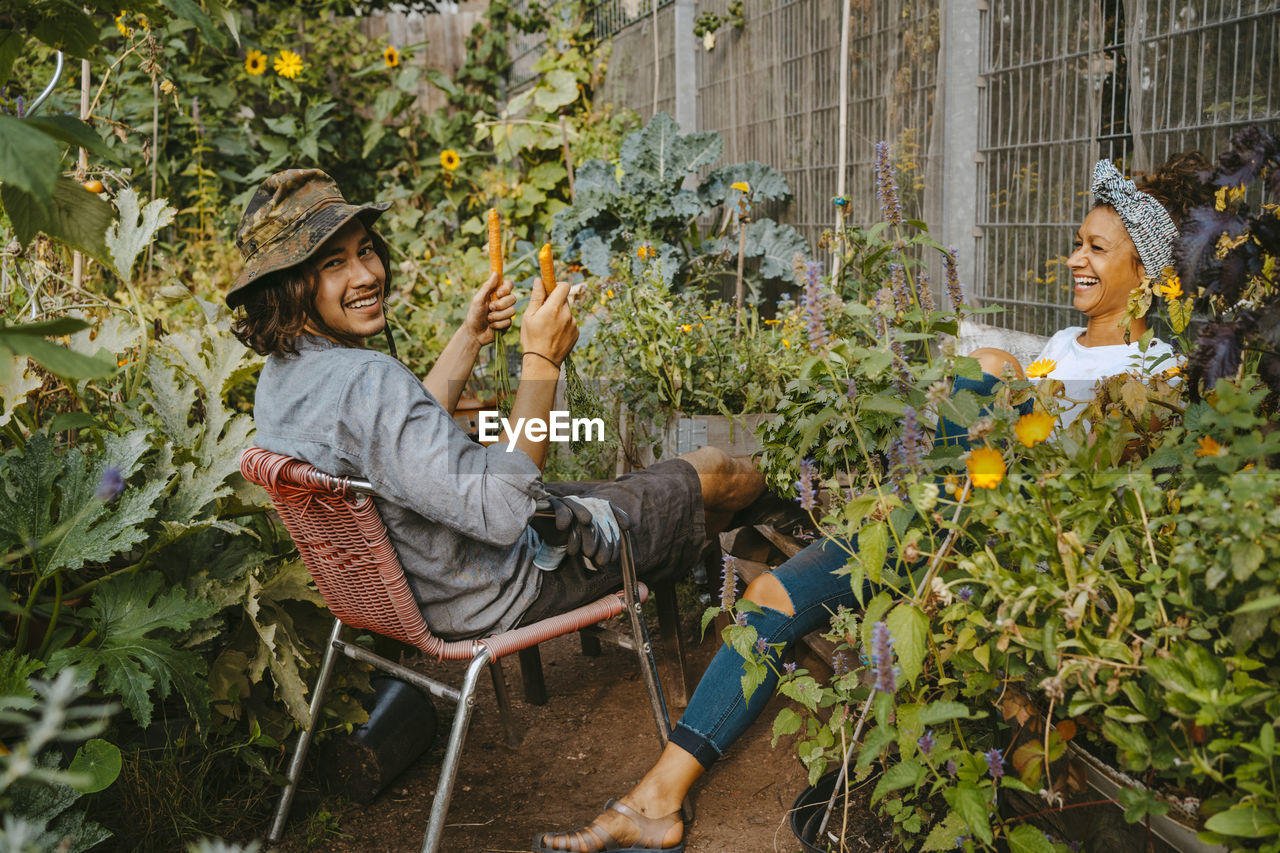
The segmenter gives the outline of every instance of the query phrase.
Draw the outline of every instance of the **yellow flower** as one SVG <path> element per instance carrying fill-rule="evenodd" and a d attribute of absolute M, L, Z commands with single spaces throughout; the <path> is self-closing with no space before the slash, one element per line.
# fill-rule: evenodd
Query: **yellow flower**
<path fill-rule="evenodd" d="M 1182 367 L 1176 364 L 1163 371 L 1163 377 L 1167 379 L 1172 379 L 1182 374 Z"/>
<path fill-rule="evenodd" d="M 966 465 L 975 488 L 993 488 L 1003 480 L 1006 471 L 1006 467 L 1001 452 L 988 447 L 981 447 L 971 451 L 966 461 Z"/>
<path fill-rule="evenodd" d="M 454 149 L 446 149 L 441 152 L 440 157 L 441 167 L 449 172 L 456 170 L 460 164 L 460 157 Z"/>
<path fill-rule="evenodd" d="M 1218 457 L 1226 455 L 1226 449 L 1210 436 L 1204 436 L 1198 439 L 1198 447 L 1194 454 L 1199 457 Z"/>
<path fill-rule="evenodd" d="M 688 333 L 693 329 L 692 325 L 688 324 L 682 324 L 680 327 L 683 332 Z"/>
<path fill-rule="evenodd" d="M 400 54 L 394 46 L 388 46 L 383 52 L 383 57 L 386 67 L 391 68 L 397 67 L 400 63 Z"/>
<path fill-rule="evenodd" d="M 287 49 L 280 51 L 272 67 L 277 74 L 288 79 L 294 79 L 300 74 L 303 68 L 302 58 L 296 53 Z"/>
<path fill-rule="evenodd" d="M 784 347 L 789 349 L 791 348 L 791 344 L 789 340 L 785 338 L 782 338 L 781 341 Z"/>
<path fill-rule="evenodd" d="M 749 193 L 751 189 L 750 185 L 746 182 L 742 181 L 732 183 L 730 187 L 743 193 Z"/>
<path fill-rule="evenodd" d="M 767 325 L 775 325 L 781 323 L 781 320 L 777 319 L 767 319 L 763 321 Z"/>
<path fill-rule="evenodd" d="M 1056 360 L 1050 359 L 1038 359 L 1030 364 L 1026 369 L 1025 373 L 1028 378 L 1042 378 L 1053 372 L 1057 366 Z"/>
<path fill-rule="evenodd" d="M 252 76 L 260 76 L 267 70 L 267 56 L 261 51 L 255 49 L 248 52 L 244 62 L 245 71 Z"/>
<path fill-rule="evenodd" d="M 119 32 L 126 38 L 132 37 L 133 33 L 133 29 L 127 26 L 123 21 L 128 11 L 121 11 L 115 19 L 115 24 Z"/>
<path fill-rule="evenodd" d="M 1044 412 L 1031 412 L 1021 417 L 1014 428 L 1015 434 L 1020 442 L 1026 447 L 1031 447 L 1046 440 L 1050 435 L 1055 424 L 1055 418 Z"/>
<path fill-rule="evenodd" d="M 1171 301 L 1180 298 L 1183 294 L 1180 279 L 1176 274 L 1166 279 L 1166 283 L 1157 288 L 1158 292 Z"/>
<path fill-rule="evenodd" d="M 642 245 L 637 248 L 637 256 L 642 259 L 644 259 L 656 257 L 657 251 L 652 246 L 646 245 Z"/>
<path fill-rule="evenodd" d="M 607 289 L 605 294 L 607 299 L 613 299 L 615 294 L 613 288 Z"/>

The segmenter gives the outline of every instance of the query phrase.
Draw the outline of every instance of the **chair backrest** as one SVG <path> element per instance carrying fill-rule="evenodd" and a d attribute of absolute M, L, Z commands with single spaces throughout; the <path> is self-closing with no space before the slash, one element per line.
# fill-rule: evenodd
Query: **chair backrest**
<path fill-rule="evenodd" d="M 240 462 L 243 475 L 266 490 L 300 552 L 308 570 L 333 614 L 347 626 L 370 630 L 418 648 L 428 654 L 440 656 L 447 643 L 432 635 L 420 612 L 385 527 L 369 494 L 357 492 L 349 479 L 326 474 L 311 465 L 291 457 L 254 447 L 245 451 Z"/>

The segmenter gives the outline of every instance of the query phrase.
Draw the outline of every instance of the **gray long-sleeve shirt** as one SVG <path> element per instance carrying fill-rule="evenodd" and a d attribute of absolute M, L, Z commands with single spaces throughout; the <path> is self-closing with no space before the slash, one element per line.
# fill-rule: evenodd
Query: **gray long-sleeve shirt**
<path fill-rule="evenodd" d="M 509 628 L 537 596 L 541 574 L 531 565 L 539 540 L 528 523 L 544 492 L 539 469 L 523 451 L 508 452 L 505 442 L 486 448 L 471 441 L 407 367 L 377 351 L 344 347 L 319 337 L 305 336 L 297 342 L 298 356 L 269 356 L 257 386 L 255 403 L 256 443 L 263 448 L 299 458 L 330 474 L 367 478 L 380 496 L 376 502 L 424 617 L 434 634 L 451 639 L 478 636 Z"/>

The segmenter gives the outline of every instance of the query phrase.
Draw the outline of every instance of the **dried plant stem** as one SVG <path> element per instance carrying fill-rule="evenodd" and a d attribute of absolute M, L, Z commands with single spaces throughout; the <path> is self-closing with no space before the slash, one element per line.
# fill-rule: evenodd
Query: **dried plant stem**
<path fill-rule="evenodd" d="M 826 830 L 835 800 L 844 784 L 848 774 L 848 768 L 852 755 L 853 750 L 859 745 L 861 733 L 872 703 L 878 691 L 873 688 L 863 705 L 850 742 L 845 750 L 840 772 L 837 777 L 831 797 L 828 801 L 823 817 L 818 829 L 817 837 L 821 837 Z"/>
<path fill-rule="evenodd" d="M 969 495 L 971 486 L 971 480 L 967 475 L 961 494 L 957 501 L 956 509 L 951 521 L 952 527 L 942 545 L 931 559 L 929 567 L 916 590 L 915 599 L 917 604 L 921 603 L 922 596 L 936 574 L 942 561 L 952 548 L 958 536 L 958 527 L 956 527 L 960 514 Z"/>

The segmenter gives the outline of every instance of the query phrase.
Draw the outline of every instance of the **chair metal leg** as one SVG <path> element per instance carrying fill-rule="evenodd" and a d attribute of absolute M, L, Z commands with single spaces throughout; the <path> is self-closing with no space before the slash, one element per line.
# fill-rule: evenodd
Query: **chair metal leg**
<path fill-rule="evenodd" d="M 493 660 L 490 664 L 490 670 L 500 717 L 506 734 L 506 741 L 508 746 L 514 749 L 520 745 L 522 738 L 516 728 L 510 705 L 510 701 L 504 672 L 501 660 Z"/>
<path fill-rule="evenodd" d="M 599 656 L 601 653 L 601 643 L 599 637 L 591 633 L 584 631 L 579 631 L 581 653 L 585 656 Z"/>
<path fill-rule="evenodd" d="M 622 569 L 626 607 L 629 617 L 642 676 L 645 682 L 660 739 L 664 746 L 670 738 L 670 721 L 653 653 L 652 646 L 643 617 L 642 604 L 638 599 L 634 566 L 629 535 L 623 535 Z"/>
<path fill-rule="evenodd" d="M 476 691 L 479 674 L 489 663 L 492 654 L 483 646 L 467 668 L 460 696 L 431 809 L 429 821 L 422 848 L 422 853 L 437 853 L 443 832 L 445 819 L 457 774 L 461 749 L 466 736 L 476 699 Z"/>
<path fill-rule="evenodd" d="M 343 625 L 339 620 L 335 619 L 315 686 L 309 708 L 310 719 L 299 735 L 287 774 L 288 781 L 279 801 L 268 837 L 269 842 L 274 843 L 280 840 L 296 792 L 304 761 L 317 720 L 322 708 L 336 658 L 335 644 L 339 641 Z"/>
<path fill-rule="evenodd" d="M 547 701 L 547 693 L 538 646 L 532 646 L 517 653 L 520 665 L 523 688 L 526 702 L 532 705 L 539 706 L 545 705 Z"/>

